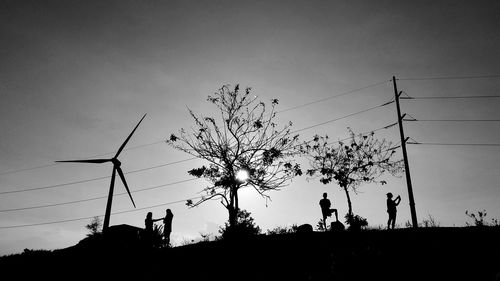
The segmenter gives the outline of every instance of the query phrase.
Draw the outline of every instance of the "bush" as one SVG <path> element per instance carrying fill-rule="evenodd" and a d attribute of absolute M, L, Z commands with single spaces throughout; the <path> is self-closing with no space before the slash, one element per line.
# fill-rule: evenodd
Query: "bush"
<path fill-rule="evenodd" d="M 231 227 L 227 221 L 224 226 L 225 227 L 220 227 L 219 232 L 221 234 L 221 238 L 224 239 L 240 237 L 249 237 L 247 236 L 257 235 L 261 233 L 261 229 L 254 223 L 254 219 L 251 217 L 251 213 L 245 210 L 239 210 L 237 217 L 237 223 L 235 226 Z"/>
<path fill-rule="evenodd" d="M 283 226 L 278 226 L 272 229 L 268 229 L 266 233 L 266 235 L 277 235 L 290 233 L 294 233 L 297 231 L 297 227 L 299 227 L 295 224 L 289 227 L 287 226 L 281 227 Z"/>
<path fill-rule="evenodd" d="M 328 226 L 326 225 L 325 224 L 322 218 L 318 221 L 318 222 L 316 226 L 316 231 L 328 231 Z"/>
<path fill-rule="evenodd" d="M 368 225 L 367 219 L 362 217 L 358 215 L 354 215 L 346 214 L 345 219 L 346 224 L 350 225 L 349 226 L 348 229 L 351 230 L 360 230 L 364 227 L 367 227 Z"/>
<path fill-rule="evenodd" d="M 86 235 L 89 237 L 99 235 L 102 231 L 102 223 L 101 219 L 97 216 L 96 216 L 94 217 L 93 217 L 90 223 L 85 226 L 85 228 L 90 232 Z"/>

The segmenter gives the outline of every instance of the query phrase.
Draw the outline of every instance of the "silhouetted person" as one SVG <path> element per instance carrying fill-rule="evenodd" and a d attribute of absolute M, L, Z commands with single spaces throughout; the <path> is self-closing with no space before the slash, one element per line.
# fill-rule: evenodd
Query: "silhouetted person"
<path fill-rule="evenodd" d="M 393 200 L 392 201 L 393 194 L 389 192 L 388 194 L 387 192 L 387 210 L 389 217 L 387 224 L 387 229 L 391 229 L 390 228 L 394 229 L 395 225 L 397 211 L 396 207 L 400 204 L 401 198 L 399 195 Z"/>
<path fill-rule="evenodd" d="M 338 213 L 336 209 L 330 209 L 331 205 L 331 203 L 329 199 L 327 199 L 327 192 L 323 193 L 323 199 L 320 200 L 319 204 L 321 208 L 323 217 L 323 222 L 326 230 L 326 218 L 331 216 L 332 213 L 335 213 L 336 221 L 338 221 Z"/>
<path fill-rule="evenodd" d="M 170 247 L 170 235 L 172 231 L 172 224 L 173 216 L 174 216 L 170 209 L 167 209 L 166 211 L 166 215 L 163 219 L 164 227 L 164 246 L 169 247 Z"/>
<path fill-rule="evenodd" d="M 145 221 L 145 237 L 148 243 L 148 244 L 152 244 L 153 228 L 154 222 L 161 220 L 161 218 L 159 219 L 153 219 L 152 216 L 152 212 L 148 212 Z"/>

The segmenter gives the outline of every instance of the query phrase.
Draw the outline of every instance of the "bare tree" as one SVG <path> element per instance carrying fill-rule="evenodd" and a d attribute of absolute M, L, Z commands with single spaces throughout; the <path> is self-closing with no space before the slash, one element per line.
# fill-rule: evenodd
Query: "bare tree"
<path fill-rule="evenodd" d="M 360 185 L 364 183 L 378 182 L 382 184 L 387 182 L 378 180 L 381 175 L 387 172 L 395 176 L 400 176 L 404 170 L 401 160 L 393 160 L 395 152 L 392 143 L 385 140 L 379 140 L 375 138 L 373 132 L 367 135 L 357 135 L 349 128 L 350 138 L 347 142 L 329 143 L 328 136 L 323 137 L 316 135 L 311 142 L 304 144 L 303 149 L 310 161 L 311 169 L 307 170 L 307 175 L 311 177 L 318 178 L 324 185 L 335 181 L 345 193 L 348 205 L 348 210 L 347 219 L 354 218 L 350 194 L 350 191 L 357 193 Z"/>
<path fill-rule="evenodd" d="M 241 92 L 238 84 L 232 90 L 226 85 L 221 88 L 212 96 L 208 96 L 207 101 L 216 106 L 220 114 L 217 118 L 200 116 L 188 110 L 194 121 L 194 126 L 189 132 L 184 129 L 180 130 L 179 135 L 172 134 L 167 142 L 171 146 L 208 162 L 208 166 L 204 166 L 187 171 L 191 175 L 209 180 L 212 184 L 202 190 L 203 196 L 199 201 L 195 202 L 188 200 L 187 205 L 193 207 L 212 199 L 220 199 L 229 214 L 229 225 L 234 227 L 237 223 L 237 216 L 239 208 L 238 191 L 242 188 L 248 186 L 252 187 L 262 196 L 269 199 L 268 191 L 277 190 L 287 185 L 294 176 L 303 174 L 299 165 L 292 159 L 299 151 L 298 136 L 290 133 L 291 122 L 281 128 L 274 122 L 276 115 L 275 107 L 278 103 L 277 99 L 271 100 L 270 110 L 263 101 L 257 101 L 257 96 L 252 96 L 250 87 Z M 243 174 L 243 178 L 237 178 L 238 173 Z"/>

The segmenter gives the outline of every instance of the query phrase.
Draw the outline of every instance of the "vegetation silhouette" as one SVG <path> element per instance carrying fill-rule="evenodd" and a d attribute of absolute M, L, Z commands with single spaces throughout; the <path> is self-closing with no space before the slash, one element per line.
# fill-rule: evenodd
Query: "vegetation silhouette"
<path fill-rule="evenodd" d="M 251 216 L 251 213 L 243 209 L 239 209 L 238 213 L 236 225 L 231 226 L 227 221 L 223 227 L 220 227 L 219 232 L 221 235 L 220 239 L 225 239 L 234 240 L 243 238 L 247 238 L 251 236 L 257 235 L 261 233 L 260 227 L 255 224 L 254 220 Z"/>
<path fill-rule="evenodd" d="M 97 216 L 96 216 L 94 217 L 93 217 L 90 223 L 85 226 L 85 227 L 89 232 L 87 235 L 88 237 L 98 235 L 102 233 L 102 223 L 101 219 Z"/>
<path fill-rule="evenodd" d="M 387 229 L 394 229 L 396 221 L 397 211 L 397 207 L 400 203 L 402 198 L 398 195 L 393 201 L 393 194 L 389 192 L 389 193 L 385 194 L 387 195 L 387 201 L 386 199 L 387 205 L 387 210 L 389 218 L 387 224 Z"/>
<path fill-rule="evenodd" d="M 212 95 L 207 97 L 207 101 L 215 106 L 219 112 L 219 116 L 213 117 L 202 117 L 189 110 L 190 114 L 194 121 L 193 129 L 189 132 L 184 129 L 180 129 L 179 134 L 172 134 L 166 142 L 174 148 L 192 155 L 208 162 L 208 166 L 204 166 L 187 171 L 190 175 L 210 181 L 212 185 L 202 190 L 205 195 L 197 202 L 187 201 L 188 206 L 193 207 L 215 198 L 220 199 L 221 204 L 228 210 L 229 227 L 236 227 L 239 213 L 239 189 L 248 186 L 252 187 L 267 200 L 269 191 L 276 190 L 287 185 L 293 177 L 303 173 L 293 157 L 299 154 L 298 135 L 292 135 L 290 130 L 292 122 L 280 127 L 275 123 L 277 99 L 272 99 L 270 106 L 251 94 L 251 87 L 242 91 L 238 85 L 231 89 L 227 84 Z M 236 178 L 238 172 L 243 170 L 247 178 L 243 180 Z"/>
<path fill-rule="evenodd" d="M 492 226 L 496 226 L 496 227 L 500 226 L 500 220 L 495 218 L 492 218 L 490 222 L 487 222 L 486 219 L 487 214 L 486 210 L 481 211 L 471 212 L 468 210 L 465 211 L 466 216 L 473 220 L 473 224 L 466 222 L 467 227 L 468 226 L 472 226 L 473 225 L 477 227 Z"/>
<path fill-rule="evenodd" d="M 224 239 L 181 246 L 168 249 L 157 248 L 125 247 L 121 245 L 93 247 L 89 244 L 80 244 L 64 249 L 50 251 L 28 250 L 20 254 L 0 257 L 0 266 L 3 274 L 21 279 L 30 278 L 46 278 L 52 280 L 66 280 L 77 273 L 79 278 L 88 279 L 95 277 L 131 280 L 156 280 L 168 272 L 169 279 L 176 280 L 371 280 L 493 280 L 499 271 L 500 245 L 497 241 L 500 234 L 500 227 L 474 227 L 454 227 L 404 228 L 391 231 L 373 230 L 334 232 L 285 233 L 278 235 L 250 235 L 238 240 Z M 391 269 L 390 274 L 386 271 L 389 265 Z"/>

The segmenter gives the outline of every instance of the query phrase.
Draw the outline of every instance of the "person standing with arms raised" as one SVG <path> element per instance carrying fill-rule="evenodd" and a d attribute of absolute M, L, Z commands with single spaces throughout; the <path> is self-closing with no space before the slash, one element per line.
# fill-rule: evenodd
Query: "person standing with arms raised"
<path fill-rule="evenodd" d="M 397 212 L 397 208 L 396 208 L 399 204 L 402 198 L 398 195 L 394 200 L 392 200 L 393 194 L 389 192 L 388 194 L 387 192 L 387 210 L 389 217 L 387 224 L 387 229 L 394 229 L 395 225 L 396 218 Z"/>

